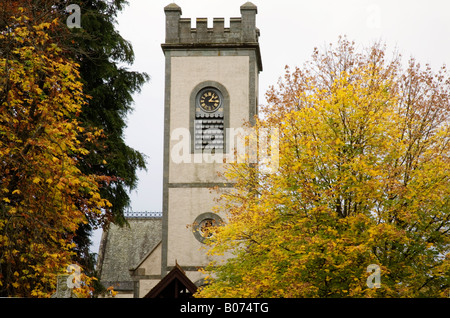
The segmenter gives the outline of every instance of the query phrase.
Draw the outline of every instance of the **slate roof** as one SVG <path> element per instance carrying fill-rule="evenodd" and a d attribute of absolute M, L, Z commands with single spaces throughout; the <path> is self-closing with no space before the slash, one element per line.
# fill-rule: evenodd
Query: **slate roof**
<path fill-rule="evenodd" d="M 102 241 L 101 241 L 97 268 L 100 274 L 100 281 L 105 287 L 114 286 L 114 290 L 133 290 L 133 282 L 129 270 L 136 267 L 161 241 L 162 233 L 162 217 L 135 217 L 127 218 L 129 226 L 120 227 L 111 223 L 109 230 L 103 233 Z"/>

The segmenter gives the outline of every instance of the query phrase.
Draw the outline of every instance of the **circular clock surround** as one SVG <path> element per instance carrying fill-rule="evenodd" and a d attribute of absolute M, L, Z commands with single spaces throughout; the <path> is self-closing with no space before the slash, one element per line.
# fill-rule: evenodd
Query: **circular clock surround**
<path fill-rule="evenodd" d="M 203 213 L 198 216 L 195 220 L 193 226 L 193 233 L 195 237 L 199 242 L 204 243 L 209 238 L 210 238 L 212 233 L 208 229 L 209 227 L 220 226 L 223 224 L 223 220 L 216 213 L 209 212 Z"/>
<path fill-rule="evenodd" d="M 222 105 L 223 101 L 223 97 L 221 92 L 217 88 L 211 87 L 206 87 L 199 91 L 196 101 L 198 107 L 200 107 L 204 112 L 211 113 L 217 111 Z"/>

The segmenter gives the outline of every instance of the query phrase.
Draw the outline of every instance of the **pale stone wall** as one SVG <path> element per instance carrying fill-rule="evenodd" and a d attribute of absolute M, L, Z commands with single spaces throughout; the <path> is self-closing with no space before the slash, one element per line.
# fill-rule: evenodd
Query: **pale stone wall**
<path fill-rule="evenodd" d="M 230 28 L 224 28 L 224 19 L 220 18 L 213 19 L 213 28 L 208 28 L 206 19 L 201 18 L 196 20 L 196 28 L 191 28 L 189 19 L 181 18 L 181 8 L 173 3 L 165 7 L 166 21 L 166 39 L 162 46 L 166 60 L 165 101 L 163 204 L 162 257 L 161 261 L 162 275 L 166 275 L 177 263 L 193 282 L 200 281 L 203 277 L 197 270 L 199 266 L 206 266 L 212 260 L 206 253 L 206 245 L 200 242 L 204 238 L 198 236 L 198 232 L 194 235 L 192 226 L 195 221 L 212 219 L 217 221 L 217 215 L 211 214 L 219 193 L 211 192 L 210 188 L 216 186 L 223 190 L 232 188 L 232 182 L 217 175 L 225 169 L 221 159 L 215 162 L 206 162 L 206 158 L 199 158 L 203 154 L 194 153 L 192 146 L 204 136 L 200 133 L 194 137 L 190 135 L 194 132 L 203 132 L 211 123 L 214 128 L 224 129 L 225 139 L 217 138 L 218 144 L 224 145 L 225 157 L 230 159 L 234 150 L 226 137 L 230 130 L 243 128 L 244 123 L 254 124 L 254 117 L 257 113 L 258 76 L 262 68 L 259 44 L 259 31 L 256 27 L 257 6 L 248 2 L 241 6 L 241 18 L 230 18 Z M 223 102 L 216 114 L 203 113 L 200 108 L 196 109 L 195 96 L 204 87 L 214 87 L 222 92 Z M 180 147 L 180 133 L 184 130 L 184 147 Z M 214 122 L 208 122 L 209 118 L 224 118 Z M 180 149 L 183 153 L 183 159 L 174 161 L 174 156 L 180 159 Z M 207 127 L 201 128 L 196 127 L 199 121 Z M 225 215 L 219 215 L 225 223 Z M 205 150 L 212 149 L 207 144 Z M 221 157 L 214 154 L 215 159 Z M 205 137 L 204 141 L 211 140 Z"/>
<path fill-rule="evenodd" d="M 143 274 L 147 277 L 139 280 L 139 297 L 143 297 L 161 280 L 158 278 L 148 278 L 150 277 L 156 277 L 161 275 L 161 244 L 158 244 L 154 250 L 148 255 L 140 265 L 137 271 L 143 270 Z"/>
<path fill-rule="evenodd" d="M 218 195 L 206 188 L 171 188 L 169 195 L 169 217 L 168 222 L 170 235 L 168 242 L 168 266 L 175 266 L 175 261 L 182 266 L 195 266 L 208 263 L 211 259 L 206 254 L 206 246 L 200 242 L 194 237 L 192 225 L 198 215 L 207 212 L 211 212 L 215 202 L 214 200 Z"/>
<path fill-rule="evenodd" d="M 171 57 L 171 87 L 177 87 L 171 91 L 170 125 L 171 133 L 176 129 L 182 128 L 189 132 L 190 122 L 190 109 L 189 100 L 195 86 L 203 82 L 213 80 L 222 84 L 228 91 L 230 98 L 230 128 L 242 127 L 243 123 L 249 120 L 249 94 L 248 90 L 249 84 L 249 56 L 189 56 L 187 57 Z M 190 154 L 190 160 L 186 163 L 175 163 L 169 159 L 170 164 L 169 183 L 227 182 L 217 178 L 217 172 L 223 171 L 222 162 L 208 162 L 195 163 L 194 154 Z M 173 139 L 170 143 L 170 150 L 181 141 Z M 185 141 L 190 144 L 189 140 Z"/>
<path fill-rule="evenodd" d="M 149 294 L 147 293 L 160 282 L 160 279 L 142 279 L 140 280 L 139 281 L 139 297 L 142 298 L 146 295 Z M 160 265 L 159 263 L 159 267 L 160 269 Z"/>

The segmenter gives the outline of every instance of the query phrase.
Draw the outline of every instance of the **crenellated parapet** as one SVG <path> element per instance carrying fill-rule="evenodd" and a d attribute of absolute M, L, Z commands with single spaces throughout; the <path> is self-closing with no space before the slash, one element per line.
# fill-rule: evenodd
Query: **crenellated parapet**
<path fill-rule="evenodd" d="M 196 28 L 191 28 L 191 18 L 181 18 L 182 11 L 180 7 L 174 3 L 170 4 L 165 7 L 166 21 L 166 36 L 165 45 L 175 45 L 180 44 L 189 45 L 216 44 L 214 45 L 233 44 L 258 44 L 259 30 L 256 26 L 256 21 L 257 7 L 249 1 L 240 7 L 241 13 L 241 17 L 230 19 L 230 28 L 225 28 L 225 18 L 213 18 L 213 28 L 208 28 L 208 22 L 207 18 L 196 18 Z"/>

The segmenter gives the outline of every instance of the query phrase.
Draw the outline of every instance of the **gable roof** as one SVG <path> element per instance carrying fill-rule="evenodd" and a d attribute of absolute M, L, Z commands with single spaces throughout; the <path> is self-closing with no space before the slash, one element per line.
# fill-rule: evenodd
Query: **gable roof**
<path fill-rule="evenodd" d="M 133 280 L 130 274 L 130 268 L 135 268 L 136 264 L 140 264 L 145 257 L 159 245 L 162 235 L 162 218 L 127 218 L 129 226 L 122 227 L 112 224 L 108 230 L 104 232 L 99 253 L 97 269 L 99 273 L 101 283 L 105 286 L 115 286 L 115 290 L 133 290 Z"/>
<path fill-rule="evenodd" d="M 176 263 L 175 267 L 171 271 L 151 290 L 143 298 L 177 298 L 181 299 L 186 298 L 192 298 L 197 289 L 197 287 L 185 274 L 184 270 Z"/>
<path fill-rule="evenodd" d="M 150 250 L 147 254 L 145 254 L 140 261 L 129 268 L 129 271 L 132 272 L 136 270 L 143 265 L 143 264 L 152 254 L 157 253 L 154 251 L 157 251 L 158 247 L 162 244 L 162 240 L 160 240 L 154 247 L 154 248 Z"/>

